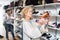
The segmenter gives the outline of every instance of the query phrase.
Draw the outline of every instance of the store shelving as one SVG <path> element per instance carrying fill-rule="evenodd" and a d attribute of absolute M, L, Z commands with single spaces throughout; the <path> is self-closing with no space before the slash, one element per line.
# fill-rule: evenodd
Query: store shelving
<path fill-rule="evenodd" d="M 57 11 L 60 11 L 57 9 L 60 9 L 60 3 L 51 3 L 49 4 L 38 5 L 35 5 L 34 8 L 39 11 L 40 11 L 40 14 L 42 10 L 42 12 L 45 11 L 50 11 L 54 12 L 53 9 L 54 11 L 55 9 L 55 14 L 53 13 L 49 14 L 52 16 L 51 17 L 57 18 L 55 17 L 59 18 L 60 16 L 60 14 L 59 16 Z M 48 29 L 51 30 L 51 29 L 59 31 L 60 29 L 60 28 L 49 27 Z M 22 8 L 24 7 L 28 7 L 26 6 L 17 6 L 13 8 L 23 7 Z M 36 14 L 33 16 L 41 16 L 37 14 Z M 20 20 L 15 19 L 15 22 L 17 20 L 18 21 Z M 31 5 L 30 5 L 29 6 L 33 6 Z M 60 21 L 59 20 L 59 22 L 60 22 Z"/>
<path fill-rule="evenodd" d="M 36 9 L 39 10 L 39 11 L 42 10 L 42 11 L 51 11 L 51 14 L 50 15 L 51 15 L 51 17 L 54 17 L 55 19 L 54 21 L 57 22 L 57 23 L 60 22 L 60 21 L 58 21 L 60 19 L 60 15 L 58 14 L 58 12 L 60 8 L 60 3 L 50 3 L 51 4 L 37 5 L 37 6 L 34 6 L 36 10 Z M 51 29 L 55 31 L 54 35 L 55 34 L 54 37 L 56 37 L 54 38 L 55 39 L 55 38 L 58 39 L 57 36 L 58 31 L 60 31 L 60 28 L 56 28 L 56 27 L 50 27 L 48 28 L 50 31 Z M 52 34 L 53 32 L 51 33 Z M 53 10 L 55 10 L 53 11 Z M 54 11 L 56 11 L 54 12 Z M 53 18 L 52 19 L 53 19 Z M 57 18 L 57 19 L 56 19 Z M 58 18 L 59 18 L 59 19 Z"/>

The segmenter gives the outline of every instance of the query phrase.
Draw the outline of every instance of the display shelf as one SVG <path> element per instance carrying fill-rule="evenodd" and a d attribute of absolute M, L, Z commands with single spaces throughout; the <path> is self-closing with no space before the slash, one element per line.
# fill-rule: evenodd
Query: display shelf
<path fill-rule="evenodd" d="M 47 6 L 49 7 L 50 6 L 54 7 L 58 5 L 60 6 L 60 3 L 50 3 L 50 4 L 38 5 L 34 6 L 34 7 L 38 8 L 38 9 L 42 7 Z M 51 13 L 51 17 L 60 17 L 60 15 L 56 14 L 58 15 L 52 15 Z M 33 15 L 35 16 L 39 16 L 41 15 L 35 14 Z M 21 6 L 16 6 L 19 7 L 23 7 Z M 33 5 L 30 5 L 28 6 L 32 6 Z M 24 7 L 26 7 L 25 5 Z M 44 8 L 43 7 L 43 9 L 44 9 Z"/>
<path fill-rule="evenodd" d="M 52 5 L 60 5 L 60 3 L 52 3 L 48 4 L 44 4 L 47 6 Z"/>
<path fill-rule="evenodd" d="M 36 9 L 40 11 L 40 10 L 43 11 L 49 11 L 51 16 L 55 16 L 60 17 L 60 15 L 58 14 L 60 7 L 60 3 L 49 3 L 51 4 L 40 5 L 34 6 L 35 8 Z"/>
<path fill-rule="evenodd" d="M 33 6 L 35 7 L 39 7 L 37 8 L 41 7 L 48 6 L 53 6 L 60 5 L 60 3 L 50 3 L 50 4 L 39 5 Z"/>
<path fill-rule="evenodd" d="M 36 8 L 47 6 L 53 6 L 60 5 L 60 3 L 52 3 L 48 4 L 36 5 L 33 7 L 38 7 Z M 31 6 L 33 5 L 29 5 L 27 6 L 22 6 L 25 7 Z"/>
<path fill-rule="evenodd" d="M 19 7 L 23 8 L 23 6 L 17 6 L 13 8 L 18 8 Z"/>
<path fill-rule="evenodd" d="M 60 3 L 52 3 L 48 4 L 40 5 L 36 5 L 33 7 L 38 8 L 46 6 L 53 6 L 54 7 L 58 5 L 60 6 Z M 22 6 L 10 7 L 11 8 L 15 8 L 20 7 L 24 8 L 23 7 L 33 6 L 31 5 L 27 5 L 29 6 Z M 9 9 L 9 8 L 8 7 L 8 9 Z"/>
<path fill-rule="evenodd" d="M 57 31 L 59 30 L 60 32 L 60 28 L 48 27 L 48 29 L 58 30 Z"/>
<path fill-rule="evenodd" d="M 51 6 L 55 7 L 56 6 L 60 6 L 60 3 L 49 3 L 51 4 L 47 4 L 37 5 L 33 6 L 36 8 L 45 7 L 43 6 L 47 7 L 45 6 Z M 32 6 L 34 5 L 29 5 L 27 6 L 16 6 L 16 8 L 19 7 L 25 7 Z"/>
<path fill-rule="evenodd" d="M 60 15 L 55 15 L 57 16 L 51 15 L 51 17 L 60 17 Z"/>

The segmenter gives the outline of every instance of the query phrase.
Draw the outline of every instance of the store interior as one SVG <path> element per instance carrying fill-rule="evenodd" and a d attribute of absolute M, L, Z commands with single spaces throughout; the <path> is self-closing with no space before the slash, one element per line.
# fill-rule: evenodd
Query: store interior
<path fill-rule="evenodd" d="M 22 24 L 22 19 L 23 18 L 21 14 L 21 11 L 25 7 L 33 5 L 34 6 L 34 13 L 33 13 L 33 18 L 35 19 L 33 21 L 38 20 L 38 18 L 44 12 L 48 11 L 50 13 L 50 22 L 48 23 L 49 27 L 48 27 L 48 32 L 50 34 L 51 37 L 50 38 L 46 38 L 46 37 L 40 37 L 43 38 L 41 40 L 43 39 L 43 40 L 60 40 L 60 0 L 9 0 L 7 1 L 7 0 L 5 0 L 3 1 L 3 0 L 0 0 L 1 7 L 0 7 L 0 15 L 1 17 L 0 17 L 0 35 L 1 35 L 5 37 L 6 34 L 5 29 L 3 23 L 4 22 L 4 17 L 6 14 L 5 11 L 9 9 L 11 10 L 14 9 L 14 11 L 11 12 L 14 13 L 14 18 L 13 18 L 14 19 L 12 24 L 14 26 L 14 33 L 17 39 L 17 40 L 22 40 L 22 25 L 21 24 Z M 2 39 L 0 39 L 0 40 L 5 40 L 6 38 L 2 38 Z M 36 40 L 36 39 L 32 39 L 32 40 Z M 12 40 L 11 38 L 10 40 Z M 12 38 L 12 37 L 11 37 Z"/>

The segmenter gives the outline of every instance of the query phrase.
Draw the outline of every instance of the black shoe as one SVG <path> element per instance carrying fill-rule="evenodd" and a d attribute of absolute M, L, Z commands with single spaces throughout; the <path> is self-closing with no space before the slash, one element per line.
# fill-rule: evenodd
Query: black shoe
<path fill-rule="evenodd" d="M 52 35 L 50 34 L 44 33 L 42 36 L 46 37 L 48 39 L 52 37 Z"/>
<path fill-rule="evenodd" d="M 0 38 L 2 38 L 4 37 L 0 35 Z"/>

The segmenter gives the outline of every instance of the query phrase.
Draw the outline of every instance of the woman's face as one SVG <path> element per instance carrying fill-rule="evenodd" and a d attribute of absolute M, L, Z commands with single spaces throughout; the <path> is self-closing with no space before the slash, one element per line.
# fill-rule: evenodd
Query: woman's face
<path fill-rule="evenodd" d="M 30 18 L 32 17 L 33 9 L 32 11 L 31 7 L 25 15 Z"/>

